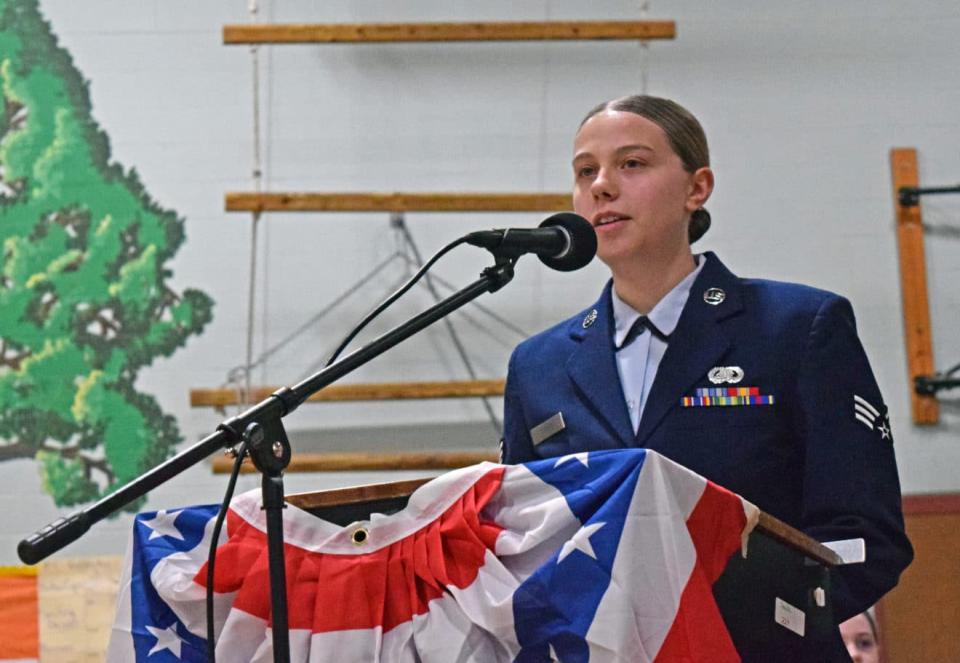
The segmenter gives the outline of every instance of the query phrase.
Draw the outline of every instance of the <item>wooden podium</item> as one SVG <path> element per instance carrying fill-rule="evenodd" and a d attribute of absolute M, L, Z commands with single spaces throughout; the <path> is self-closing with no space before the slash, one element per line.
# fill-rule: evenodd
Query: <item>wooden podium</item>
<path fill-rule="evenodd" d="M 836 553 L 785 523 L 761 512 L 761 520 L 749 537 L 747 558 L 735 554 L 714 586 L 715 599 L 738 651 L 745 662 L 850 662 L 833 616 L 831 596 L 830 568 L 843 562 Z M 804 618 L 802 630 L 796 619 L 801 612 Z"/>
<path fill-rule="evenodd" d="M 736 554 L 730 560 L 722 576 L 714 585 L 714 595 L 729 632 L 744 662 L 769 663 L 849 661 L 834 620 L 831 603 L 830 568 L 842 563 L 842 559 L 833 551 L 792 527 L 761 511 L 758 524 L 749 537 L 746 557 Z M 287 495 L 288 502 L 323 519 L 341 526 L 369 518 L 371 513 L 391 514 L 403 509 L 413 491 L 431 479 L 427 478 Z"/>

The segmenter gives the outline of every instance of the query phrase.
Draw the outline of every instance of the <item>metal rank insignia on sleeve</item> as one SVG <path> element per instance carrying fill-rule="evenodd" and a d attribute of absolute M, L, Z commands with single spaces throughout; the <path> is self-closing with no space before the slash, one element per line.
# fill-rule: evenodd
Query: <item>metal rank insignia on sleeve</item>
<path fill-rule="evenodd" d="M 713 388 L 697 388 L 694 396 L 686 396 L 681 399 L 681 406 L 686 407 L 742 406 L 767 405 L 773 405 L 775 400 L 773 395 L 761 395 L 759 387 L 717 387 Z"/>
<path fill-rule="evenodd" d="M 887 440 L 892 441 L 892 433 L 887 412 L 882 413 L 865 399 L 854 393 L 854 416 L 856 420 L 872 431 L 876 431 L 882 440 Z"/>
<path fill-rule="evenodd" d="M 893 443 L 892 432 L 888 415 L 884 414 L 880 422 L 876 428 L 881 440 L 890 441 L 888 442 Z"/>

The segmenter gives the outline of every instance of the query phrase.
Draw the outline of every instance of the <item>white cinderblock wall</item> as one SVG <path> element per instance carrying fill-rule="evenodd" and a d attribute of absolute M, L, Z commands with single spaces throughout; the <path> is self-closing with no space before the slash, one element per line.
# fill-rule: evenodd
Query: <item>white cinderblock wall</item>
<path fill-rule="evenodd" d="M 273 190 L 566 191 L 570 184 L 569 161 L 572 135 L 582 115 L 598 101 L 640 90 L 645 60 L 650 93 L 676 98 L 701 118 L 711 143 L 718 188 L 710 204 L 715 226 L 702 242 L 739 274 L 799 281 L 841 292 L 853 300 L 863 338 L 890 407 L 904 489 L 908 493 L 960 490 L 960 408 L 946 402 L 940 426 L 919 430 L 910 421 L 888 155 L 891 146 L 916 146 L 924 186 L 960 181 L 960 44 L 960 5 L 948 1 L 893 2 L 889 0 L 715 3 L 704 0 L 653 1 L 648 16 L 678 21 L 678 39 L 642 48 L 634 43 L 490 44 L 272 47 L 261 50 L 266 187 Z M 216 299 L 215 318 L 203 336 L 141 375 L 141 385 L 177 416 L 184 436 L 194 442 L 217 426 L 219 415 L 187 408 L 188 389 L 216 385 L 244 358 L 249 218 L 223 212 L 223 191 L 249 189 L 252 152 L 251 60 L 247 47 L 221 45 L 222 24 L 247 21 L 246 2 L 44 0 L 41 8 L 90 84 L 94 115 L 111 139 L 114 160 L 138 170 L 152 197 L 186 217 L 187 240 L 174 263 L 176 287 L 199 287 Z M 384 215 L 273 215 L 261 225 L 257 347 L 275 343 L 342 292 L 396 247 Z M 286 1 L 262 3 L 261 19 L 281 22 L 447 20 L 634 19 L 642 3 L 627 0 L 490 2 Z M 526 257 L 513 284 L 483 302 L 531 332 L 591 303 L 606 277 L 601 264 L 563 276 Z M 485 419 L 479 403 L 307 406 L 286 421 L 290 432 L 323 427 Z M 960 239 L 931 235 L 927 243 L 936 362 L 943 369 L 960 361 L 960 296 L 954 287 L 960 268 Z M 17 540 L 59 515 L 42 493 L 32 461 L 0 464 L 0 564 L 14 563 Z M 322 357 L 402 272 L 398 269 L 383 275 L 257 375 L 258 381 L 291 382 Z M 443 330 L 437 328 L 362 369 L 357 380 L 442 379 L 464 376 Z M 426 255 L 468 229 L 538 223 L 536 215 L 410 215 L 408 224 Z M 217 501 L 226 481 L 202 466 L 154 492 L 150 507 Z M 461 327 L 484 377 L 503 376 L 511 342 Z M 64 555 L 120 553 L 129 518 L 103 523 Z M 463 248 L 436 271 L 457 285 L 469 283 L 488 262 L 484 254 Z M 960 196 L 924 201 L 926 221 L 960 228 Z M 290 476 L 289 491 L 380 480 L 383 475 Z M 382 331 L 428 304 L 430 298 L 418 292 L 375 327 Z"/>

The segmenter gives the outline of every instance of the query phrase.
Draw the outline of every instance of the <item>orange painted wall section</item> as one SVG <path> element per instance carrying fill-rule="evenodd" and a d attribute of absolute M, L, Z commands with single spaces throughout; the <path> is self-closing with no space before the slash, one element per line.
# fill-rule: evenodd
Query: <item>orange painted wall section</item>
<path fill-rule="evenodd" d="M 5 573 L 0 569 L 0 660 L 35 659 L 39 657 L 37 576 L 33 573 L 21 574 L 10 572 Z"/>

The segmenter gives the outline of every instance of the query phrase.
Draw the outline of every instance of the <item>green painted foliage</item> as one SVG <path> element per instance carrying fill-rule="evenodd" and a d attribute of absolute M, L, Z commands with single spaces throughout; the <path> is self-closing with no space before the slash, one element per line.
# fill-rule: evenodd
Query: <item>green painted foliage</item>
<path fill-rule="evenodd" d="M 174 419 L 162 412 L 154 399 L 134 388 L 138 372 L 159 357 L 170 355 L 211 320 L 212 301 L 196 289 L 175 293 L 167 284 L 171 271 L 166 266 L 184 239 L 182 219 L 153 203 L 136 174 L 110 162 L 108 139 L 93 121 L 86 84 L 39 11 L 36 0 L 0 0 L 0 264 L 0 460 L 25 456 L 37 459 L 45 487 L 58 505 L 73 505 L 101 497 L 169 456 L 180 438 Z"/>

